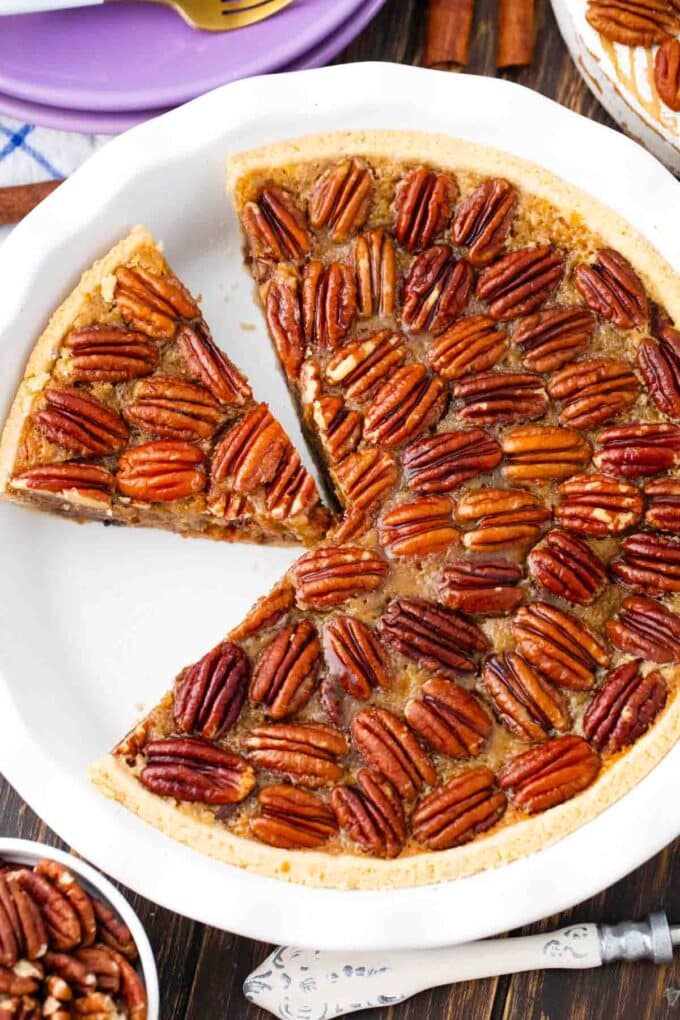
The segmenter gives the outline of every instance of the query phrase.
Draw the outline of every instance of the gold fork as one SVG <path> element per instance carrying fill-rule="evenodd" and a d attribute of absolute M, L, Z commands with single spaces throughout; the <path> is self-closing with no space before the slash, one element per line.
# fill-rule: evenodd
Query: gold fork
<path fill-rule="evenodd" d="M 291 4 L 294 0 L 153 0 L 173 7 L 190 26 L 209 31 L 225 31 L 240 28 L 264 20 Z"/>

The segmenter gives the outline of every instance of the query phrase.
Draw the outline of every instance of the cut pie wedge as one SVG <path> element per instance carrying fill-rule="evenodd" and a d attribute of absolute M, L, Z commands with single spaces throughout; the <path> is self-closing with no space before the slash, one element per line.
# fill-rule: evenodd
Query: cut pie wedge
<path fill-rule="evenodd" d="M 679 426 L 668 411 L 679 399 L 680 283 L 670 268 L 627 224 L 562 181 L 505 154 L 441 136 L 377 132 L 314 137 L 243 154 L 230 163 L 230 187 L 244 231 L 247 263 L 259 288 L 269 332 L 311 443 L 345 510 L 342 518 L 214 649 L 179 674 L 166 698 L 92 772 L 100 788 L 170 835 L 221 859 L 296 882 L 342 887 L 400 886 L 454 878 L 503 863 L 546 846 L 603 810 L 644 776 L 680 735 L 680 596 Z"/>
<path fill-rule="evenodd" d="M 85 273 L 77 287 L 57 309 L 32 352 L 0 442 L 0 493 L 15 501 L 75 518 L 148 526 L 219 539 L 264 542 L 311 542 L 324 534 L 330 517 L 321 503 L 315 483 L 288 437 L 265 403 L 258 403 L 245 376 L 214 342 L 195 299 L 173 273 L 150 233 L 139 226 Z"/>

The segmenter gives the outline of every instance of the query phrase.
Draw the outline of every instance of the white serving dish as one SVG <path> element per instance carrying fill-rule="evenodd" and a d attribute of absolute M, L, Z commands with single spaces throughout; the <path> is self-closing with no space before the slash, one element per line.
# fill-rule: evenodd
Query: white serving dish
<path fill-rule="evenodd" d="M 179 666 L 194 660 L 229 629 L 294 559 L 295 551 L 189 541 L 157 532 L 76 525 L 6 504 L 0 507 L 0 606 L 0 768 L 32 807 L 74 848 L 127 885 L 167 907 L 210 924 L 263 940 L 323 948 L 403 948 L 447 944 L 508 930 L 576 903 L 620 878 L 680 833 L 680 800 L 677 796 L 679 745 L 633 791 L 594 820 L 547 850 L 513 864 L 450 883 L 389 892 L 345 892 L 300 887 L 246 873 L 202 856 L 174 842 L 99 795 L 89 785 L 85 771 L 164 691 Z M 51 310 L 74 283 L 80 270 L 136 222 L 143 222 L 164 241 L 171 263 L 194 291 L 203 293 L 205 313 L 218 339 L 249 374 L 258 394 L 271 401 L 296 439 L 299 431 L 255 305 L 252 285 L 242 268 L 237 224 L 224 194 L 224 164 L 228 153 L 307 132 L 365 128 L 424 129 L 487 143 L 543 165 L 608 204 L 644 233 L 673 266 L 680 266 L 677 183 L 655 159 L 624 136 L 586 120 L 531 91 L 502 81 L 384 64 L 362 64 L 248 80 L 226 86 L 109 143 L 16 229 L 0 250 L 0 413 L 6 410 L 30 348 Z M 626 166 L 626 173 L 611 174 L 611 166 Z"/>
<path fill-rule="evenodd" d="M 147 992 L 148 1004 L 148 1020 L 159 1020 L 159 994 L 157 970 L 151 946 L 141 922 L 127 901 L 111 882 L 85 862 L 69 854 L 37 842 L 28 840 L 0 837 L 0 860 L 31 867 L 44 857 L 57 861 L 79 879 L 84 888 L 106 902 L 125 923 L 133 936 L 139 955 L 138 966 Z"/>
<path fill-rule="evenodd" d="M 626 133 L 639 141 L 676 173 L 680 173 L 680 113 L 672 110 L 661 101 L 654 85 L 654 57 L 658 47 L 631 47 L 606 41 L 586 21 L 587 0 L 552 0 L 553 9 L 561 32 L 577 68 L 595 97 Z"/>

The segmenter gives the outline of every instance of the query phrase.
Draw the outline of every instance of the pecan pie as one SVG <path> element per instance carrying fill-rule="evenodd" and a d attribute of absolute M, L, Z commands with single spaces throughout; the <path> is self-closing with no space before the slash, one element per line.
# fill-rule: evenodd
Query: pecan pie
<path fill-rule="evenodd" d="M 54 315 L 35 346 L 4 431 L 0 447 L 0 491 L 9 499 L 79 519 L 95 519 L 110 523 L 153 526 L 226 540 L 312 542 L 324 534 L 329 520 L 314 482 L 284 431 L 265 403 L 258 403 L 246 378 L 214 341 L 195 299 L 176 277 L 149 233 L 138 227 L 89 270 Z"/>
<path fill-rule="evenodd" d="M 509 156 L 442 136 L 379 133 L 315 137 L 244 154 L 229 165 L 230 188 L 243 229 L 245 252 L 275 349 L 311 447 L 343 510 L 321 542 L 302 555 L 273 590 L 203 658 L 181 671 L 168 695 L 93 771 L 97 785 L 163 830 L 215 857 L 289 880 L 342 887 L 405 885 L 451 878 L 497 865 L 547 845 L 598 813 L 637 783 L 670 748 L 680 733 L 680 477 L 679 365 L 676 355 L 680 284 L 670 267 L 628 225 L 572 187 Z M 236 479 L 267 468 L 265 453 L 247 463 L 264 426 L 241 419 L 240 455 L 223 439 L 213 462 L 213 476 Z M 124 443 L 123 426 L 106 417 L 85 430 L 87 441 L 116 450 Z M 119 457 L 129 492 L 144 473 L 133 452 L 106 452 L 85 463 Z M 141 421 L 153 393 L 143 387 L 125 427 Z M 44 411 L 53 422 L 61 408 L 48 398 Z M 187 457 L 180 470 L 191 478 L 197 467 Z"/>

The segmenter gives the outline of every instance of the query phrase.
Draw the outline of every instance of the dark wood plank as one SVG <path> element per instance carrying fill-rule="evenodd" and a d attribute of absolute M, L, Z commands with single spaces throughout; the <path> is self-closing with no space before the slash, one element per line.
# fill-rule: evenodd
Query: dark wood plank
<path fill-rule="evenodd" d="M 656 968 L 651 965 L 622 965 L 594 971 L 536 973 L 435 989 L 392 1009 L 366 1011 L 354 1015 L 361 1020 L 593 1020 L 604 1016 L 623 1020 L 677 1020 L 680 1016 L 680 960 L 669 968 Z M 146 926 L 157 959 L 161 984 L 163 1020 L 266 1020 L 268 1015 L 246 1003 L 240 991 L 244 979 L 272 947 L 200 925 L 167 911 L 132 893 L 128 896 Z M 680 919 L 680 841 L 603 894 L 561 915 L 526 931 L 545 930 L 576 920 L 615 921 L 642 916 L 661 905 L 673 916 Z M 580 78 L 560 38 L 548 0 L 537 0 L 538 38 L 533 66 L 503 73 L 503 77 L 531 87 L 570 108 L 608 125 L 612 123 Z M 426 0 L 389 0 L 377 18 L 340 57 L 339 62 L 376 59 L 418 64 L 424 32 Z M 0 813 L 2 834 L 41 840 L 49 845 L 64 846 L 24 804 L 8 784 L 0 779 Z M 496 0 L 477 0 L 468 73 L 495 75 Z"/>

